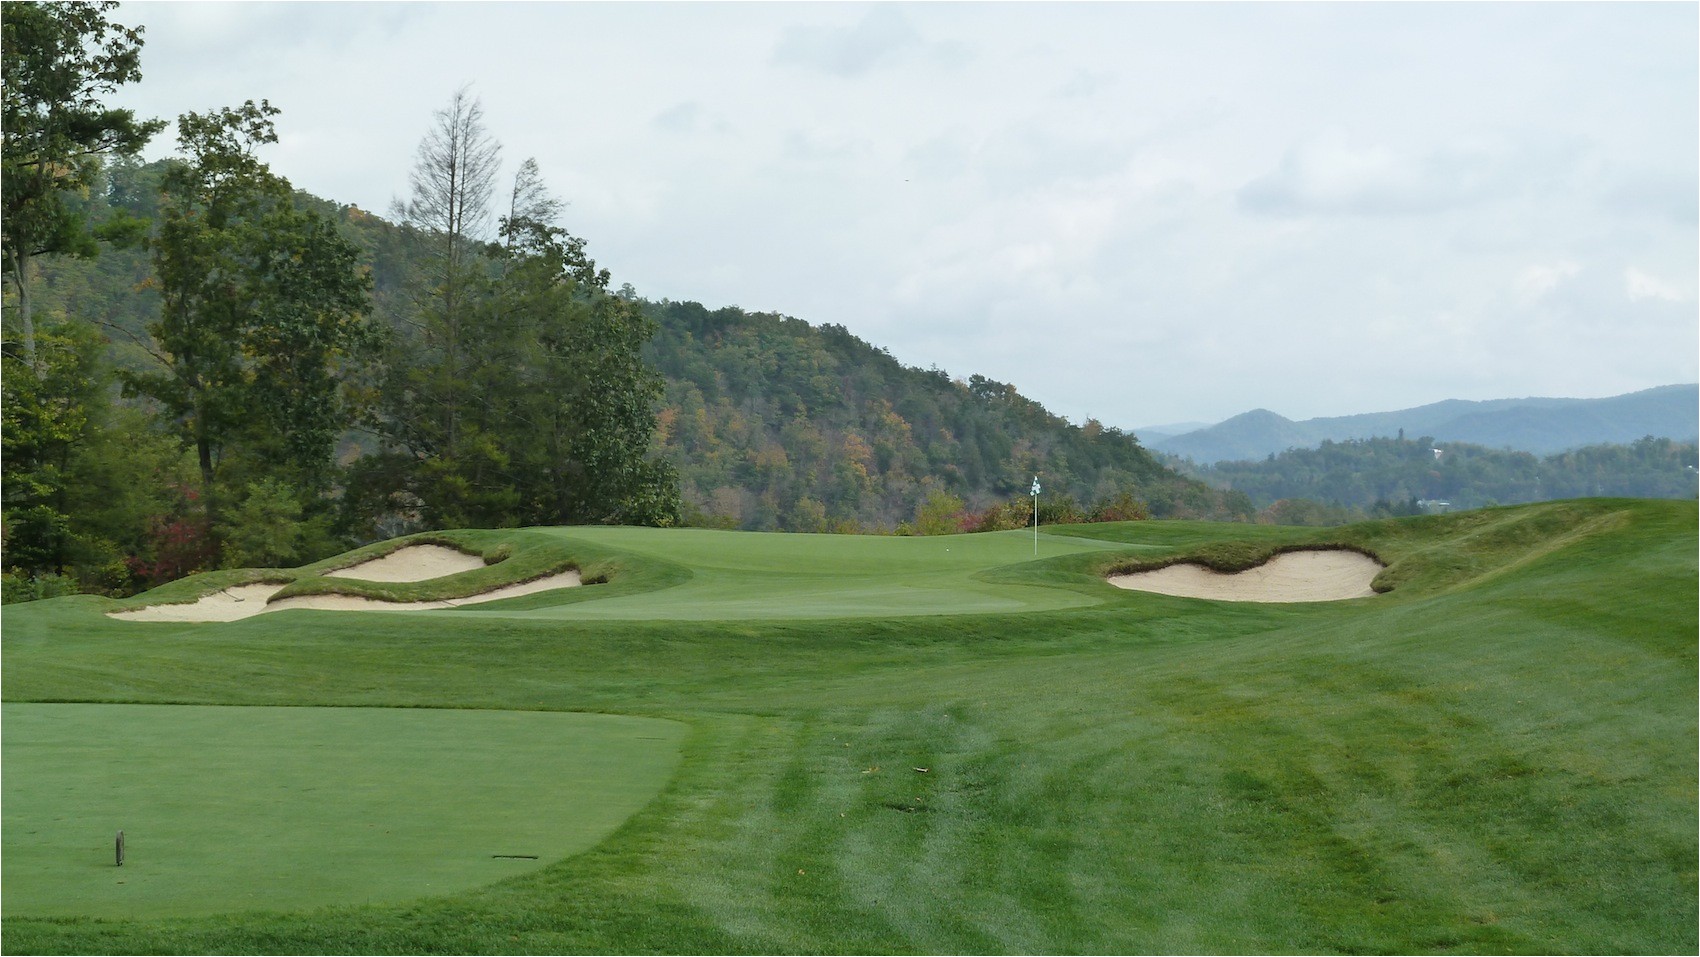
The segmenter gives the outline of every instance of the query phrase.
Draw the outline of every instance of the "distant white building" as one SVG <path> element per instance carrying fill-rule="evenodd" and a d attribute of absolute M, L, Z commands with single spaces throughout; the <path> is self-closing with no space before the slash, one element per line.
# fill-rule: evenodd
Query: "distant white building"
<path fill-rule="evenodd" d="M 1450 510 L 1452 505 L 1449 501 L 1439 500 L 1418 500 L 1417 505 L 1426 513 L 1431 514 L 1444 513 Z"/>

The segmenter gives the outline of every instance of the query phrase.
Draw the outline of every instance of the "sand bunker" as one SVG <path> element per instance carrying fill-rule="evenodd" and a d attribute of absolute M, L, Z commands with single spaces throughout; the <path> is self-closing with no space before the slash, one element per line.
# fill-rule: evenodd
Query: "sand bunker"
<path fill-rule="evenodd" d="M 109 617 L 137 621 L 182 622 L 218 622 L 239 620 L 265 611 L 267 599 L 285 586 L 279 583 L 262 583 L 236 586 L 203 597 L 192 603 L 156 605 L 128 611 L 110 612 Z"/>
<path fill-rule="evenodd" d="M 1109 576 L 1107 580 L 1118 587 L 1184 597 L 1229 601 L 1272 602 L 1304 602 L 1341 600 L 1374 596 L 1371 582 L 1384 567 L 1380 562 L 1358 552 L 1336 549 L 1286 552 L 1277 555 L 1264 564 L 1238 573 L 1221 573 L 1195 563 L 1177 564 L 1151 571 Z"/>
<path fill-rule="evenodd" d="M 351 578 L 375 582 L 416 582 L 486 567 L 483 558 L 433 543 L 405 547 L 382 557 L 344 568 L 324 573 L 325 577 Z"/>
<path fill-rule="evenodd" d="M 560 588 L 576 587 L 582 584 L 579 571 L 571 570 L 528 582 L 501 587 L 491 591 L 465 597 L 438 601 L 392 602 L 347 595 L 323 594 L 288 597 L 269 604 L 264 610 L 272 611 L 296 608 L 327 610 L 394 611 L 442 609 L 486 602 Z"/>
<path fill-rule="evenodd" d="M 579 571 L 569 570 L 532 581 L 506 586 L 475 595 L 438 601 L 391 602 L 346 595 L 303 595 L 268 603 L 269 598 L 286 586 L 279 584 L 253 584 L 232 587 L 190 603 L 158 605 L 127 611 L 111 612 L 108 616 L 124 620 L 164 622 L 221 622 L 238 620 L 262 613 L 293 608 L 366 611 L 403 611 L 441 609 L 486 602 L 549 590 L 582 585 Z"/>

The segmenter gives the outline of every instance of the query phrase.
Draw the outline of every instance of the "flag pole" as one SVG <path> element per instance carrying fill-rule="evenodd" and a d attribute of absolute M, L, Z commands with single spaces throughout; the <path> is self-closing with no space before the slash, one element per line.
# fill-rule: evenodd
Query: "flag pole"
<path fill-rule="evenodd" d="M 1039 511 L 1038 506 L 1038 499 L 1041 489 L 1038 477 L 1035 474 L 1031 491 L 1033 497 L 1034 539 L 1034 556 L 1038 556 Z"/>

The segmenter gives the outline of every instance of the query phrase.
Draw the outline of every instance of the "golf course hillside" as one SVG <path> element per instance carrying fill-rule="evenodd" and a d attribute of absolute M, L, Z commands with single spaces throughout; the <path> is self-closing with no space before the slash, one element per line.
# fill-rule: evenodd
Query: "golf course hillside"
<path fill-rule="evenodd" d="M 1694 502 L 1592 498 L 1319 528 L 1142 520 L 917 538 L 590 526 L 441 531 L 393 539 L 300 567 L 235 569 L 193 575 L 124 600 L 77 594 L 4 607 L 1 943 L 17 953 L 308 953 L 1695 952 L 1697 941 L 1697 510 Z"/>

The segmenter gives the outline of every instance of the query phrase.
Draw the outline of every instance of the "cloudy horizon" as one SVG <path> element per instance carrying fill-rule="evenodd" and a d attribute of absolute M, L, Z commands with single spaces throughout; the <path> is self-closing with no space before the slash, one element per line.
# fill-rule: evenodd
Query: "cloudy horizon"
<path fill-rule="evenodd" d="M 1700 325 L 1696 319 L 1700 216 L 1700 17 L 1694 4 L 875 4 L 241 3 L 125 2 L 112 19 L 146 28 L 141 80 L 113 99 L 162 119 L 263 98 L 283 110 L 268 161 L 299 188 L 383 214 L 405 191 L 415 148 L 437 110 L 465 83 L 481 101 L 508 173 L 533 156 L 593 258 L 641 294 L 836 323 L 908 364 L 1005 380 L 1060 415 L 1127 428 L 1222 419 L 1261 406 L 1295 420 L 1403 408 L 1451 398 L 1599 397 L 1700 378 Z M 147 155 L 173 152 L 169 129 Z"/>

